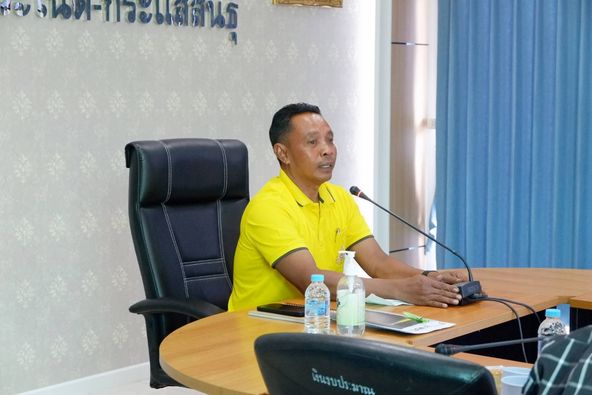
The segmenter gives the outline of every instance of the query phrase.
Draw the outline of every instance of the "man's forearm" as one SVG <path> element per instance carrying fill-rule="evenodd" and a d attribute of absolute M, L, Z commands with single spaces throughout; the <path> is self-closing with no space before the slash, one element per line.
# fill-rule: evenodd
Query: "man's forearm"
<path fill-rule="evenodd" d="M 375 267 L 376 267 L 376 272 L 371 275 L 375 278 L 390 279 L 405 278 L 420 274 L 421 274 L 422 270 L 413 267 L 401 261 L 395 259 L 389 256 L 385 256 L 382 262 L 378 263 Z"/>

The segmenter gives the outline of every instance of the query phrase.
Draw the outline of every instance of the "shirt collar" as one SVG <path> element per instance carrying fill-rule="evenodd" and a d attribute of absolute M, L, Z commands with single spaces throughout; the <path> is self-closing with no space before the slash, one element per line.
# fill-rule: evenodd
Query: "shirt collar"
<path fill-rule="evenodd" d="M 313 201 L 307 196 L 301 190 L 290 178 L 281 168 L 279 177 L 282 182 L 288 189 L 290 193 L 300 207 L 303 207 L 310 204 L 314 204 L 317 203 Z M 321 185 L 319 189 L 319 201 L 322 203 L 332 203 L 336 201 L 333 196 L 330 192 L 328 188 L 327 182 Z"/>

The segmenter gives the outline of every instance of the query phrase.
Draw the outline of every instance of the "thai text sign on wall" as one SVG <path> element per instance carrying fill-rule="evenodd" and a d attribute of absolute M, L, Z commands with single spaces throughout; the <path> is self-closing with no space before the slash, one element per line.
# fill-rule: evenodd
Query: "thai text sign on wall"
<path fill-rule="evenodd" d="M 198 0 L 53 0 L 35 0 L 36 14 L 42 18 L 48 16 L 52 18 L 92 20 L 93 15 L 98 15 L 103 21 L 110 22 L 126 21 L 133 24 L 137 21 L 142 24 L 154 23 L 158 25 L 170 25 L 200 27 L 214 27 L 232 30 L 238 27 L 238 4 L 231 2 Z M 0 14 L 5 16 L 11 13 L 21 17 L 29 14 L 32 6 L 20 0 L 3 0 L 0 4 Z M 232 41 L 236 44 L 236 32 L 232 31 L 230 35 Z"/>

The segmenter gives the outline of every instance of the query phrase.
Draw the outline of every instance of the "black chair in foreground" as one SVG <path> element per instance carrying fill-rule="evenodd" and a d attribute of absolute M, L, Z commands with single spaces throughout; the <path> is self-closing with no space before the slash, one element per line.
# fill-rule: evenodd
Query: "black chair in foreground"
<path fill-rule="evenodd" d="M 130 307 L 130 312 L 145 315 L 151 374 L 150 385 L 155 388 L 179 384 L 163 371 L 159 362 L 159 344 L 169 333 L 191 321 L 225 311 L 232 288 L 232 273 L 234 253 L 238 239 L 240 220 L 249 199 L 248 170 L 248 156 L 246 146 L 238 140 L 219 140 L 189 138 L 155 141 L 136 141 L 125 146 L 126 165 L 129 169 L 129 220 L 134 246 L 142 277 L 146 298 Z"/>
<path fill-rule="evenodd" d="M 484 367 L 473 363 L 403 346 L 369 340 L 336 336 L 300 333 L 274 333 L 260 336 L 255 342 L 255 352 L 269 394 L 355 394 L 462 394 L 497 395 L 493 375 Z"/>

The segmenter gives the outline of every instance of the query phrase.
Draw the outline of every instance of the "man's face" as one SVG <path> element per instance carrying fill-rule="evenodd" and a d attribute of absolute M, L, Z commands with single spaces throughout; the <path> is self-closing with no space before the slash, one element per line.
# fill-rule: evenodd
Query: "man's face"
<path fill-rule="evenodd" d="M 301 113 L 291 118 L 291 129 L 287 134 L 286 140 L 280 146 L 282 156 L 278 156 L 285 166 L 287 172 L 301 188 L 317 187 L 331 179 L 333 170 L 336 160 L 337 150 L 333 140 L 333 132 L 328 124 L 321 115 L 314 113 Z"/>

